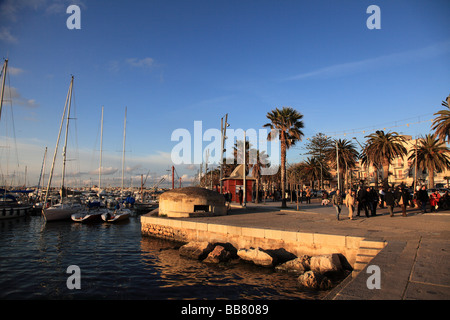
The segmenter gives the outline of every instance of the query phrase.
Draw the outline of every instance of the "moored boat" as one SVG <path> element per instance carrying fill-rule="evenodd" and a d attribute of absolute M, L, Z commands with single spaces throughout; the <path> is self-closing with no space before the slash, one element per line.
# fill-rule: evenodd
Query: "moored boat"
<path fill-rule="evenodd" d="M 52 206 L 48 208 L 43 209 L 42 212 L 46 221 L 69 220 L 71 219 L 71 215 L 81 210 L 82 208 L 81 204 L 75 203 L 61 203 Z"/>
<path fill-rule="evenodd" d="M 75 213 L 71 215 L 71 217 L 72 221 L 85 223 L 96 222 L 102 221 L 101 214 L 106 213 L 105 210 L 91 210 L 93 211 L 86 210 L 82 210 L 80 211 Z"/>
<path fill-rule="evenodd" d="M 106 222 L 114 222 L 123 221 L 129 219 L 130 213 L 131 215 L 131 210 L 126 208 L 120 208 L 122 209 L 118 209 L 112 212 L 106 212 L 101 215 L 102 220 Z"/>

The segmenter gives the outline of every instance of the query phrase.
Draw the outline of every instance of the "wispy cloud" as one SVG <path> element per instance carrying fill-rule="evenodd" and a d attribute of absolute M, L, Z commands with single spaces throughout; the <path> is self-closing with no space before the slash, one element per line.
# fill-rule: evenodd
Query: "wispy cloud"
<path fill-rule="evenodd" d="M 18 75 L 24 72 L 24 70 L 20 68 L 12 67 L 8 67 L 8 71 L 10 75 Z"/>
<path fill-rule="evenodd" d="M 19 91 L 15 88 L 14 87 L 10 87 L 5 93 L 5 100 L 9 100 L 8 99 L 12 100 L 12 103 L 17 105 L 24 106 L 29 108 L 33 108 L 38 107 L 38 105 L 34 99 L 28 99 L 22 96 Z"/>
<path fill-rule="evenodd" d="M 132 58 L 126 59 L 126 63 L 130 65 L 131 66 L 141 68 L 149 68 L 154 66 L 154 59 L 150 57 L 147 57 L 145 58 L 140 59 L 136 58 Z"/>
<path fill-rule="evenodd" d="M 313 78 L 332 78 L 345 76 L 352 74 L 363 72 L 378 68 L 387 67 L 395 65 L 406 64 L 433 58 L 450 53 L 450 41 L 445 41 L 433 45 L 418 49 L 385 55 L 378 57 L 339 64 L 317 69 L 312 71 L 302 73 L 282 79 L 284 81 L 299 80 Z"/>
<path fill-rule="evenodd" d="M 6 42 L 9 43 L 18 43 L 18 39 L 14 36 L 11 34 L 10 29 L 6 27 L 2 27 L 0 30 L 0 41 Z"/>
<path fill-rule="evenodd" d="M 115 174 L 118 170 L 118 168 L 112 167 L 102 167 L 101 173 L 103 174 L 101 175 L 111 175 Z M 90 171 L 89 170 L 89 174 L 94 175 L 98 175 L 100 171 L 100 168 L 97 168 L 97 169 Z"/>

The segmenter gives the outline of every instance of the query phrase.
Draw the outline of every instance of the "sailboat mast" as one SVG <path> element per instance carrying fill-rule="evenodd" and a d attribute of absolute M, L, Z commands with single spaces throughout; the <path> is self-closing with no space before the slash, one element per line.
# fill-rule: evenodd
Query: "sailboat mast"
<path fill-rule="evenodd" d="M 125 107 L 125 111 L 124 126 L 123 144 L 123 149 L 122 166 L 122 180 L 121 193 L 121 197 L 123 196 L 124 180 L 124 173 L 125 155 L 125 151 L 126 133 L 126 121 L 127 111 L 127 107 Z"/>
<path fill-rule="evenodd" d="M 73 75 L 72 78 L 69 90 L 70 94 L 69 95 L 69 99 L 67 115 L 66 127 L 65 136 L 65 142 L 63 150 L 63 158 L 61 187 L 61 202 L 62 202 L 64 186 L 65 175 L 66 159 L 66 154 L 68 135 L 69 119 L 70 115 L 70 111 L 72 95 L 73 85 Z"/>
<path fill-rule="evenodd" d="M 7 68 L 8 63 L 8 59 L 5 59 L 5 61 L 3 67 L 2 74 L 3 72 L 2 83 L 0 99 L 0 120 L 1 118 L 1 114 L 3 102 L 4 93 L 5 83 Z"/>
<path fill-rule="evenodd" d="M 45 196 L 44 201 L 43 209 L 44 209 L 47 202 L 49 192 L 53 175 L 54 167 L 57 154 L 58 147 L 65 116 L 67 108 L 69 97 L 71 93 L 71 89 L 73 82 L 73 75 L 71 81 L 71 82 L 67 96 L 63 113 L 61 120 L 58 136 L 55 149 L 54 152 L 51 169 L 48 182 Z"/>
<path fill-rule="evenodd" d="M 98 192 L 100 192 L 101 184 L 101 179 L 102 161 L 102 149 L 103 131 L 103 118 L 104 108 L 102 105 L 101 122 L 101 131 L 100 148 L 100 155 L 99 172 L 99 181 Z"/>
<path fill-rule="evenodd" d="M 47 152 L 47 147 L 45 147 L 45 150 L 42 164 L 41 169 L 41 170 L 38 183 L 37 194 L 40 198 L 40 192 L 41 180 L 45 181 L 44 180 L 45 170 L 45 164 Z"/>

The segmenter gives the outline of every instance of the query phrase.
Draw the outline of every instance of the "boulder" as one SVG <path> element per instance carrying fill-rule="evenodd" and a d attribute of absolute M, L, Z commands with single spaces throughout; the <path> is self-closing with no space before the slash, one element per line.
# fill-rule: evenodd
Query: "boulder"
<path fill-rule="evenodd" d="M 222 246 L 220 245 L 216 245 L 213 251 L 208 254 L 208 255 L 203 262 L 210 263 L 216 263 L 225 262 L 229 261 L 232 257 L 232 253 Z"/>
<path fill-rule="evenodd" d="M 325 276 L 319 273 L 312 271 L 307 271 L 298 277 L 298 282 L 300 286 L 306 288 L 316 290 L 326 290 L 330 289 L 332 285 L 330 280 Z"/>
<path fill-rule="evenodd" d="M 338 254 L 324 254 L 326 255 L 313 256 L 311 257 L 310 264 L 310 269 L 315 272 L 323 274 L 330 273 L 336 273 L 343 272 L 343 269 L 341 264 L 340 259 Z"/>
<path fill-rule="evenodd" d="M 272 267 L 274 264 L 274 258 L 262 249 L 260 248 L 252 248 L 248 249 L 239 249 L 237 253 L 239 257 L 243 260 L 247 261 L 252 262 L 257 265 L 267 267 Z"/>
<path fill-rule="evenodd" d="M 297 256 L 287 251 L 283 248 L 278 248 L 280 249 L 268 249 L 263 251 L 265 252 L 271 256 L 274 260 L 274 264 L 281 264 L 294 259 L 298 257 Z"/>
<path fill-rule="evenodd" d="M 210 252 L 214 250 L 214 246 L 213 244 L 206 241 L 201 242 L 193 241 L 195 242 L 190 242 L 180 247 L 179 252 L 181 256 L 187 257 L 192 259 L 201 260 L 205 259 Z"/>
<path fill-rule="evenodd" d="M 302 256 L 286 262 L 277 266 L 276 265 L 276 270 L 281 271 L 303 273 L 309 270 L 310 270 L 310 261 L 311 257 L 306 255 L 302 255 Z"/>

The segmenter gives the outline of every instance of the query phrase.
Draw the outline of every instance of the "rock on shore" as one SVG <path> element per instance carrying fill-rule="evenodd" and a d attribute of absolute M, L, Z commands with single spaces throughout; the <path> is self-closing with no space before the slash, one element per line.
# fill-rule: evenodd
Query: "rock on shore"
<path fill-rule="evenodd" d="M 267 267 L 269 267 L 273 266 L 274 262 L 274 257 L 270 255 L 262 249 L 260 248 L 252 248 L 248 249 L 240 249 L 237 253 L 240 258 L 246 261 L 248 261 L 252 262 L 256 265 Z"/>
<path fill-rule="evenodd" d="M 345 257 L 341 254 L 336 253 L 313 256 L 303 255 L 298 257 L 282 248 L 274 250 L 267 250 L 260 248 L 244 248 L 238 250 L 228 243 L 221 243 L 197 242 L 193 241 L 184 245 L 179 249 L 180 255 L 193 259 L 200 260 L 207 263 L 216 263 L 227 262 L 233 259 L 239 258 L 246 262 L 250 262 L 263 267 L 274 267 L 278 271 L 296 272 L 299 276 L 297 280 L 300 287 L 318 290 L 327 290 L 331 288 L 332 284 L 331 278 L 344 278 L 352 269 Z"/>
<path fill-rule="evenodd" d="M 201 260 L 205 259 L 210 252 L 214 250 L 214 245 L 211 243 L 204 241 L 205 242 L 200 242 L 194 241 L 196 242 L 190 242 L 180 247 L 179 251 L 180 255 L 189 258 L 197 260 Z"/>

